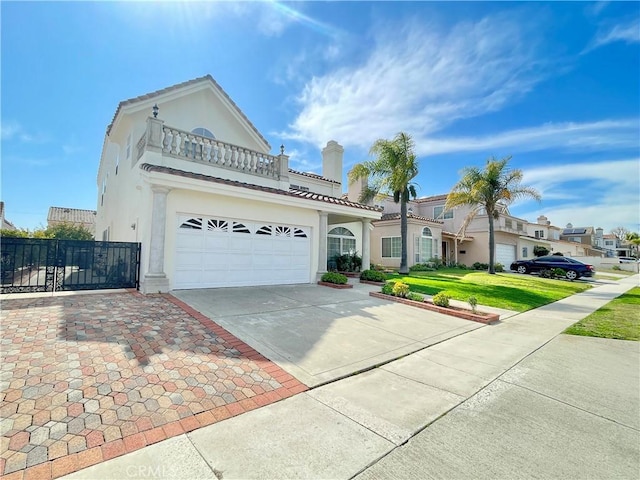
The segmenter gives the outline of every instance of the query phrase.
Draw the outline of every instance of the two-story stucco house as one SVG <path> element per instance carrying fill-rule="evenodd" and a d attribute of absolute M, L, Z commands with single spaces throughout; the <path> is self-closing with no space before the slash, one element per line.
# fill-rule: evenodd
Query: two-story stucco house
<path fill-rule="evenodd" d="M 284 147 L 274 156 L 269 143 L 210 75 L 120 102 L 106 133 L 97 177 L 98 193 L 96 224 L 96 239 L 141 242 L 141 290 L 146 293 L 178 289 L 314 282 L 327 269 L 328 247 L 361 252 L 364 266 L 369 264 L 371 222 L 382 217 L 378 209 L 341 198 L 343 149 L 336 141 L 329 141 L 322 152 L 323 175 L 300 172 L 290 169 Z"/>

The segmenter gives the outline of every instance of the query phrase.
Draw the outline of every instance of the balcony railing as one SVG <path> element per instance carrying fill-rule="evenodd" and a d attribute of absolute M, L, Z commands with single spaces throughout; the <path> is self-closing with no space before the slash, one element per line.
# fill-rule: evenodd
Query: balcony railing
<path fill-rule="evenodd" d="M 208 164 L 277 180 L 281 178 L 282 168 L 288 173 L 288 157 L 284 155 L 278 156 L 267 154 L 236 145 L 205 137 L 175 128 L 166 126 L 158 121 L 150 118 L 145 134 L 141 137 L 137 145 L 138 149 L 138 159 L 142 156 L 145 150 L 154 147 L 161 150 L 162 154 L 191 161 Z"/>

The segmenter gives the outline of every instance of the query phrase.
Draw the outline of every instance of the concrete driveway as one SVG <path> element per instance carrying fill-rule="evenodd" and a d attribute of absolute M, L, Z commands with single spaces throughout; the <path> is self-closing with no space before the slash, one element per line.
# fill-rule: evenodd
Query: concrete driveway
<path fill-rule="evenodd" d="M 481 324 L 370 297 L 369 292 L 380 287 L 356 283 L 351 290 L 339 290 L 316 285 L 298 285 L 173 291 L 173 295 L 226 329 L 308 386 L 317 386 L 372 367 L 478 328 L 484 328 Z"/>

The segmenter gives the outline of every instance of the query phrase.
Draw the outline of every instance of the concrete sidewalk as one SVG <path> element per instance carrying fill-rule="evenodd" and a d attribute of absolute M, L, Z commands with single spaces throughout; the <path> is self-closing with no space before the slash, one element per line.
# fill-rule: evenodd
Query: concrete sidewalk
<path fill-rule="evenodd" d="M 639 466 L 638 379 L 639 350 L 636 342 L 557 336 L 567 327 L 638 284 L 638 275 L 611 284 L 606 284 L 549 305 L 511 317 L 495 325 L 473 330 L 365 373 L 334 382 L 277 403 L 171 439 L 64 477 L 70 479 L 175 478 L 351 478 L 359 474 L 364 478 L 436 478 L 587 477 L 636 478 Z"/>

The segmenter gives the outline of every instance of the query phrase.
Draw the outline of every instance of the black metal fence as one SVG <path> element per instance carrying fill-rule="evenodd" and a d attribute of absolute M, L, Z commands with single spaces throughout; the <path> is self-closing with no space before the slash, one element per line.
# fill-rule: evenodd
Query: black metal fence
<path fill-rule="evenodd" d="M 0 278 L 1 282 L 0 293 L 49 292 L 64 290 L 81 290 L 123 288 L 139 288 L 140 243 L 83 241 L 69 240 L 12 238 L 2 237 L 0 241 Z"/>

